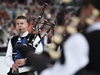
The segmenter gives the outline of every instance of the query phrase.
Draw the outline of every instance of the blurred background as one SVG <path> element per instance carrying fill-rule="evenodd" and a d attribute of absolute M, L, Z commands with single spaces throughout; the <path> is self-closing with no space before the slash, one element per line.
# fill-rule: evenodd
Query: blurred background
<path fill-rule="evenodd" d="M 60 1 L 62 0 L 0 0 L 0 75 L 6 75 L 9 70 L 9 68 L 5 65 L 4 61 L 5 53 L 6 55 L 7 46 L 9 39 L 13 36 L 18 35 L 18 32 L 16 31 L 15 20 L 17 16 L 22 15 L 26 16 L 28 20 L 29 24 L 28 31 L 31 32 L 31 28 L 32 29 L 35 22 L 40 14 L 41 11 L 44 4 L 47 3 L 48 3 L 48 5 L 45 10 L 44 12 L 44 16 L 43 17 L 39 23 L 39 27 L 41 27 L 41 26 L 44 21 L 44 20 L 48 20 L 48 24 L 49 23 L 55 22 L 56 24 L 57 18 L 59 18 L 58 14 L 61 10 L 62 8 L 60 7 L 64 4 Z M 65 11 L 66 9 L 65 13 L 66 13 L 65 17 L 66 19 L 70 19 L 71 18 L 73 14 L 71 14 L 73 10 L 76 10 L 80 5 L 80 1 L 82 0 L 72 0 L 72 1 L 66 8 L 66 4 L 65 7 Z M 56 29 L 53 30 L 55 31 L 51 31 L 46 38 L 46 41 L 42 42 L 43 46 L 45 46 L 51 43 L 53 41 L 51 40 L 53 35 L 56 31 Z M 47 25 L 41 32 L 41 38 L 43 35 L 49 27 Z M 65 25 L 67 25 L 66 23 Z M 69 22 L 68 23 L 69 25 Z"/>

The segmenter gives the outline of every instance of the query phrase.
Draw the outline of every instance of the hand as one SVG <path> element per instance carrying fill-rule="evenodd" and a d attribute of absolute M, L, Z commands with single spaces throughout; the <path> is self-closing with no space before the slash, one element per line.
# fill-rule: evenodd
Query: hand
<path fill-rule="evenodd" d="M 14 62 L 19 66 L 25 65 L 26 61 L 26 59 L 18 59 Z"/>
<path fill-rule="evenodd" d="M 19 66 L 18 65 L 14 63 L 12 66 L 13 71 L 12 69 L 13 73 L 14 71 L 15 70 L 19 68 Z"/>

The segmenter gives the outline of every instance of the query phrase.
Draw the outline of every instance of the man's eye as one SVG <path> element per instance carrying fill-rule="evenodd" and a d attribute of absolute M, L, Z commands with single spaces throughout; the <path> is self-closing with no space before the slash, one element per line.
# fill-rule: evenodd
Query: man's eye
<path fill-rule="evenodd" d="M 23 24 L 22 22 L 21 24 Z"/>

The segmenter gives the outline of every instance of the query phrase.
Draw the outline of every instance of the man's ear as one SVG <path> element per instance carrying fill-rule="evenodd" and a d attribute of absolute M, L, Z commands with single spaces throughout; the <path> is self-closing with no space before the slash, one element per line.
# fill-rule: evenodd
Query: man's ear
<path fill-rule="evenodd" d="M 29 25 L 27 22 L 27 27 L 28 29 L 28 25 Z"/>

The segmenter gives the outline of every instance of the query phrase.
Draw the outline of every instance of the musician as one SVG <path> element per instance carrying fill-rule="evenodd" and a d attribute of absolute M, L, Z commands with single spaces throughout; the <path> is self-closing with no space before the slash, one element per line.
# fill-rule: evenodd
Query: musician
<path fill-rule="evenodd" d="M 17 69 L 19 69 L 19 74 L 22 75 L 28 75 L 29 70 L 26 66 L 25 68 L 25 63 L 27 59 L 28 58 L 23 58 L 23 57 L 19 51 L 17 49 L 17 55 L 18 53 L 17 58 L 17 60 L 15 60 L 12 54 L 13 52 L 14 46 L 16 45 L 18 38 L 18 36 L 15 36 L 11 38 L 8 44 L 7 53 L 6 52 L 5 62 L 8 67 L 12 68 L 12 71 L 10 72 L 13 72 Z M 20 29 L 21 44 L 24 44 L 25 43 L 27 38 L 28 38 L 29 34 L 28 30 L 27 32 L 28 25 L 27 18 L 24 16 L 18 16 L 16 20 L 16 28 L 19 32 Z M 41 42 L 36 49 L 35 52 L 37 54 L 43 53 L 42 52 L 43 50 Z M 41 39 L 37 36 L 33 44 L 34 45 Z M 34 37 L 34 34 L 31 35 Z"/>
<path fill-rule="evenodd" d="M 80 16 L 82 26 L 87 27 L 84 31 L 83 30 L 83 34 L 77 33 L 73 35 L 68 38 L 64 45 L 64 53 L 65 61 L 63 65 L 60 64 L 60 62 L 56 62 L 56 64 L 51 68 L 47 69 L 43 71 L 42 72 L 40 75 L 100 75 L 100 0 L 83 0 L 82 4 L 81 5 L 81 9 L 82 7 L 81 11 Z M 90 24 L 90 26 L 86 26 L 90 23 L 86 22 L 87 17 L 88 18 L 93 18 L 93 13 L 92 13 L 94 9 L 95 9 L 99 10 L 99 14 L 97 17 L 96 15 L 94 19 L 91 20 L 93 20 L 93 24 Z"/>

